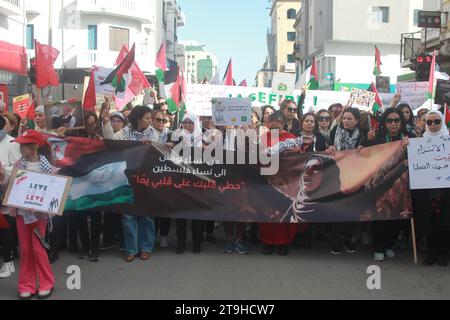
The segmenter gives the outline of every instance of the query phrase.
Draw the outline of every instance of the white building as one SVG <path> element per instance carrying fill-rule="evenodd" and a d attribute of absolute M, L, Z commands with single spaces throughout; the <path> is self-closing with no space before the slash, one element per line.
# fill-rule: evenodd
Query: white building
<path fill-rule="evenodd" d="M 404 0 L 400 1 L 380 0 L 303 0 L 301 11 L 296 20 L 296 35 L 295 52 L 297 63 L 297 73 L 301 74 L 310 64 L 313 56 L 317 57 L 319 75 L 321 88 L 330 88 L 335 80 L 344 86 L 363 85 L 370 84 L 374 79 L 373 73 L 375 45 L 380 49 L 382 57 L 382 75 L 391 78 L 391 84 L 395 84 L 398 76 L 404 72 L 400 67 L 400 41 L 402 33 L 413 32 L 420 30 L 416 27 L 418 10 L 423 9 L 424 0 Z"/>
<path fill-rule="evenodd" d="M 145 74 L 150 75 L 155 73 L 155 63 L 157 51 L 165 40 L 168 48 L 168 58 L 175 58 L 170 55 L 177 40 L 177 27 L 184 25 L 184 19 L 175 0 L 46 0 L 40 1 L 26 0 L 25 8 L 27 21 L 25 42 L 30 56 L 34 57 L 34 49 L 33 38 L 42 43 L 51 45 L 61 52 L 59 57 L 55 64 L 56 69 L 62 69 L 61 82 L 71 84 L 65 88 L 64 97 L 71 96 L 79 97 L 81 93 L 80 86 L 76 89 L 73 84 L 82 84 L 84 78 L 93 65 L 108 67 L 113 67 L 120 51 L 124 44 L 131 48 L 132 44 L 136 44 L 136 60 L 139 66 Z M 62 97 L 54 94 L 54 100 Z"/>
<path fill-rule="evenodd" d="M 206 45 L 201 44 L 196 41 L 180 41 L 177 51 L 178 51 L 178 56 L 177 61 L 182 67 L 185 73 L 186 83 L 201 83 L 206 77 L 209 82 L 212 79 L 218 71 L 218 61 L 217 57 L 206 49 Z"/>
<path fill-rule="evenodd" d="M 185 17 L 180 8 L 177 4 L 176 0 L 164 0 L 163 4 L 163 8 L 162 17 L 163 17 L 162 26 L 164 31 L 164 35 L 166 43 L 166 54 L 168 59 L 175 61 L 176 59 L 176 49 L 178 41 L 177 30 L 179 27 L 183 27 L 185 23 Z M 159 49 L 160 45 L 156 47 Z"/>
<path fill-rule="evenodd" d="M 0 0 L 0 40 L 5 43 L 25 47 L 25 27 L 26 23 L 24 7 L 24 0 Z M 8 89 L 8 96 L 0 94 L 0 103 L 3 107 L 3 99 L 9 100 L 9 106 L 13 97 L 26 91 L 26 76 L 19 76 L 9 68 L 9 66 L 6 61 L 0 61 L 0 85 Z M 1 50 L 5 49 L 0 47 Z"/>

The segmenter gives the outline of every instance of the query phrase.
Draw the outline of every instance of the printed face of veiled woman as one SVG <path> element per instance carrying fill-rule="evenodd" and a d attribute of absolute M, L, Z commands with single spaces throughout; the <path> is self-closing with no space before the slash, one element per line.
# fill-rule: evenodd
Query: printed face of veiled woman
<path fill-rule="evenodd" d="M 303 187 L 305 193 L 311 193 L 317 190 L 320 186 L 322 182 L 323 178 L 323 166 L 320 160 L 314 157 L 305 164 L 304 171 L 301 178 Z"/>

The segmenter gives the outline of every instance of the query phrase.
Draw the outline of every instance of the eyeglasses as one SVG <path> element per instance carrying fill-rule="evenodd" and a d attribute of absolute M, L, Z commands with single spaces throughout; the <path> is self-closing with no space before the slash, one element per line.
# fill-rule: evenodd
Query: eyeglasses
<path fill-rule="evenodd" d="M 164 123 L 165 124 L 169 122 L 167 119 L 158 118 L 154 120 L 159 123 Z"/>
<path fill-rule="evenodd" d="M 184 125 L 192 125 L 190 126 L 194 125 L 194 123 L 190 121 L 185 121 L 181 123 Z"/>
<path fill-rule="evenodd" d="M 329 122 L 331 121 L 331 117 L 323 116 L 322 116 L 318 118 L 319 122 Z"/>
<path fill-rule="evenodd" d="M 402 121 L 401 120 L 400 118 L 388 118 L 387 120 L 386 118 L 386 123 L 389 124 L 394 124 L 392 123 L 398 124 Z"/>
<path fill-rule="evenodd" d="M 427 120 L 426 122 L 428 126 L 437 125 L 439 125 L 443 122 L 439 119 L 435 119 L 437 120 L 432 121 L 434 120 Z"/>
<path fill-rule="evenodd" d="M 286 109 L 291 113 L 295 113 L 297 110 L 297 108 L 293 108 L 291 107 Z"/>

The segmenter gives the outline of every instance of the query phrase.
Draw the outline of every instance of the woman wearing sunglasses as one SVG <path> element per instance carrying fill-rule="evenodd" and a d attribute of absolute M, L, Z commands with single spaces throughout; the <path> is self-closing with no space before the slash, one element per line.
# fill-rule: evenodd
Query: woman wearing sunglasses
<path fill-rule="evenodd" d="M 328 110 L 322 109 L 317 113 L 317 117 L 319 125 L 319 131 L 326 140 L 328 147 L 330 144 L 330 135 L 332 122 L 332 118 L 331 114 Z"/>
<path fill-rule="evenodd" d="M 372 235 L 372 240 L 374 247 L 374 257 L 375 261 L 383 261 L 387 258 L 394 258 L 395 254 L 392 249 L 398 239 L 401 229 L 409 230 L 409 220 L 407 226 L 404 226 L 403 221 L 374 221 L 371 223 Z M 366 146 L 371 146 L 398 141 L 403 141 L 402 143 L 405 151 L 410 139 L 414 136 L 408 132 L 404 115 L 399 109 L 389 108 L 383 113 L 380 126 L 381 128 L 378 135 L 375 139 L 367 141 Z M 391 207 L 402 201 L 399 201 L 403 195 L 407 196 L 407 190 L 404 190 L 404 192 L 400 192 L 389 200 L 393 199 L 398 201 L 386 201 L 382 203 L 387 205 L 380 207 L 377 209 L 383 211 L 378 213 L 386 213 L 387 207 Z M 402 184 L 398 184 L 398 187 L 401 188 Z"/>
<path fill-rule="evenodd" d="M 427 240 L 427 255 L 423 262 L 423 266 L 431 266 L 436 263 L 440 266 L 445 267 L 448 265 L 447 254 L 449 248 L 450 238 L 450 195 L 447 189 L 433 189 L 429 190 L 418 190 L 421 196 L 417 201 L 413 197 L 413 204 L 415 208 L 414 213 L 415 219 L 417 223 L 418 233 L 426 236 Z M 445 117 L 440 111 L 430 111 L 426 117 L 426 130 L 423 136 L 425 138 L 430 138 L 447 137 L 449 132 L 445 124 Z"/>

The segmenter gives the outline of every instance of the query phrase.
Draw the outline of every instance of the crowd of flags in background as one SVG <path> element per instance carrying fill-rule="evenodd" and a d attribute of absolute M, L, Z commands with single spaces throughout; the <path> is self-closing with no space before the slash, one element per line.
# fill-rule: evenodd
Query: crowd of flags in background
<path fill-rule="evenodd" d="M 126 94 L 114 97 L 117 109 L 121 110 L 137 95 L 147 88 L 151 88 L 150 84 L 135 60 L 135 44 L 130 50 L 124 45 L 117 58 L 113 72 L 104 80 L 104 84 L 111 84 L 115 89 L 115 93 L 124 93 Z M 175 61 L 167 58 L 165 44 L 162 44 L 157 54 L 155 63 L 156 69 L 156 75 L 159 85 L 159 96 L 167 101 L 170 113 L 186 111 L 185 100 L 186 85 L 183 71 Z M 36 87 L 40 89 L 51 86 L 59 86 L 58 74 L 54 68 L 54 64 L 60 53 L 56 48 L 42 44 L 35 40 L 35 55 Z M 206 76 L 201 83 L 203 84 L 233 86 L 237 85 L 233 75 L 233 62 L 231 58 L 221 82 L 217 72 L 209 82 Z M 85 110 L 95 111 L 96 105 L 96 97 L 93 67 L 83 103 Z M 319 90 L 319 76 L 316 58 L 313 57 L 312 64 L 307 70 L 306 90 Z M 435 76 L 436 52 L 434 52 L 431 66 L 427 98 L 433 99 L 435 92 Z M 375 93 L 375 103 L 372 111 L 375 114 L 382 110 L 382 102 L 374 81 L 367 90 Z M 373 76 L 380 76 L 382 63 L 380 50 L 375 45 L 375 62 L 373 72 Z M 450 111 L 449 106 L 445 106 L 446 123 L 450 128 Z M 34 108 L 30 108 L 28 119 L 34 119 Z M 247 82 L 245 78 L 238 86 L 247 87 Z"/>

